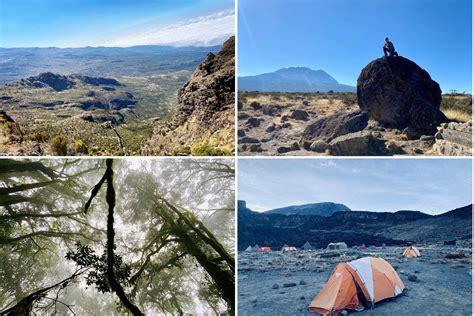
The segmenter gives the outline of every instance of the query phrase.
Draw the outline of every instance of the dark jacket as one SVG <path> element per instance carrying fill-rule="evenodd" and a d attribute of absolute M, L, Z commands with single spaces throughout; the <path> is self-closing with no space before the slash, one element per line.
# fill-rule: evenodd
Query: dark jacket
<path fill-rule="evenodd" d="M 390 41 L 386 41 L 384 45 L 385 48 L 390 52 L 395 52 L 395 49 L 393 43 Z"/>

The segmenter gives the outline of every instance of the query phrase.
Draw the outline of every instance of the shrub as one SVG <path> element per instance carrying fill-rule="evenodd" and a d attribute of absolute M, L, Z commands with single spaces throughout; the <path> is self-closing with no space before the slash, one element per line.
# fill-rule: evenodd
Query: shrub
<path fill-rule="evenodd" d="M 59 136 L 55 136 L 51 141 L 51 148 L 52 152 L 56 155 L 63 156 L 67 155 L 67 141 L 64 137 L 57 135 Z"/>
<path fill-rule="evenodd" d="M 49 138 L 50 137 L 48 132 L 46 131 L 35 131 L 31 138 L 34 141 L 40 142 L 44 142 L 48 140 Z"/>
<path fill-rule="evenodd" d="M 194 156 L 231 156 L 232 154 L 233 153 L 228 150 L 226 150 L 208 145 L 209 144 L 199 144 L 192 147 L 191 148 L 191 154 Z"/>
<path fill-rule="evenodd" d="M 254 102 L 251 102 L 249 106 L 256 110 L 261 108 L 262 107 L 260 103 L 256 101 L 252 101 Z"/>
<path fill-rule="evenodd" d="M 469 94 L 442 94 L 442 100 L 440 106 L 441 111 L 445 114 L 448 119 L 454 121 L 465 122 L 470 120 L 472 115 L 472 96 Z"/>
<path fill-rule="evenodd" d="M 191 154 L 191 150 L 189 146 L 181 146 L 173 150 L 173 156 L 189 156 Z"/>
<path fill-rule="evenodd" d="M 88 153 L 88 149 L 85 143 L 81 140 L 76 140 L 74 143 L 74 148 L 77 154 L 78 153 L 86 154 Z"/>
<path fill-rule="evenodd" d="M 340 97 L 341 100 L 344 105 L 349 106 L 355 104 L 357 101 L 357 95 L 354 93 L 342 93 Z"/>
<path fill-rule="evenodd" d="M 456 96 L 448 95 L 444 95 L 443 94 L 442 99 L 440 106 L 441 110 L 453 109 L 466 113 L 470 115 L 472 114 L 472 98 L 470 95 Z"/>

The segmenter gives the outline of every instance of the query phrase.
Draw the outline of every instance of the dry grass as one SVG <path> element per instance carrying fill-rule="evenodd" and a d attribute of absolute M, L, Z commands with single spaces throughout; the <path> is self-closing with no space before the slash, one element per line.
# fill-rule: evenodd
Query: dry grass
<path fill-rule="evenodd" d="M 450 108 L 448 109 L 441 110 L 445 115 L 450 121 L 465 122 L 466 122 L 472 119 L 471 114 L 461 110 L 457 109 Z"/>
<path fill-rule="evenodd" d="M 261 105 L 272 105 L 279 104 L 283 109 L 287 108 L 291 108 L 299 104 L 305 109 L 312 109 L 318 111 L 318 114 L 323 116 L 332 114 L 342 110 L 346 110 L 348 106 L 357 108 L 356 103 L 347 101 L 347 94 L 308 93 L 303 94 L 289 93 L 269 93 L 247 92 L 239 92 L 239 99 L 244 105 L 244 110 L 249 109 L 249 105 L 253 102 L 257 102 Z M 303 102 L 307 102 L 307 105 L 303 106 Z M 355 94 L 353 94 L 353 98 L 355 101 Z M 352 105 L 348 105 L 349 102 Z"/>
<path fill-rule="evenodd" d="M 472 95 L 468 94 L 443 94 L 442 99 L 440 107 L 441 111 L 445 114 L 448 119 L 453 121 L 464 122 L 471 120 L 472 112 Z"/>

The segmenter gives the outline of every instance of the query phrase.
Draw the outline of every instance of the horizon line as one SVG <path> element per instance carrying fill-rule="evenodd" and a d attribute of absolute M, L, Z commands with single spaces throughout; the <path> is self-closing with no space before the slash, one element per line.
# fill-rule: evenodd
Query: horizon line
<path fill-rule="evenodd" d="M 347 207 L 352 211 L 357 212 L 363 212 L 386 213 L 393 213 L 405 211 L 418 212 L 429 215 L 440 215 L 457 209 L 470 206 L 472 207 L 473 206 L 473 202 L 470 203 L 466 205 L 460 206 L 458 206 L 449 210 L 444 211 L 440 211 L 440 213 L 432 214 L 429 212 L 417 210 L 401 209 L 392 211 L 382 210 L 378 211 L 374 210 L 359 210 L 351 209 L 350 207 L 343 203 L 335 202 L 319 202 L 300 204 L 294 205 L 290 205 L 259 211 L 254 210 L 248 207 L 248 204 L 246 200 L 242 200 L 238 199 L 237 201 L 244 201 L 246 204 L 246 208 L 254 212 L 258 213 L 262 213 L 275 210 L 278 209 L 297 206 L 302 206 L 311 204 L 330 203 L 339 204 L 343 205 Z M 337 211 L 340 212 L 346 212 L 344 211 Z"/>
<path fill-rule="evenodd" d="M 199 47 L 213 47 L 222 46 L 225 41 L 221 44 L 209 45 L 183 45 L 161 44 L 146 44 L 142 45 L 122 46 L 105 46 L 101 45 L 97 46 L 79 46 L 75 47 L 67 46 L 63 47 L 59 46 L 26 46 L 10 47 L 6 47 L 0 46 L 0 49 L 71 49 L 94 48 L 124 48 L 122 49 L 137 47 L 149 47 L 153 46 L 158 47 L 169 47 L 176 48 Z"/>

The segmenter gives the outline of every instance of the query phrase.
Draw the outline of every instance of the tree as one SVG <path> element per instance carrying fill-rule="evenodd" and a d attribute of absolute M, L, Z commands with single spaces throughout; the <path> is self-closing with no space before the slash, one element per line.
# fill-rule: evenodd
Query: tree
<path fill-rule="evenodd" d="M 197 307 L 218 313 L 234 310 L 234 177 L 233 161 L 225 159 L 121 160 L 8 160 L 0 163 L 0 199 L 5 202 L 0 208 L 0 288 L 0 311 L 5 311 L 19 304 L 24 306 L 23 299 L 35 297 L 32 313 L 46 310 L 46 306 L 55 313 L 109 313 L 130 310 L 134 315 L 165 313 L 174 314 L 193 313 Z M 83 271 L 63 289 L 60 285 L 37 296 L 31 295 L 58 283 L 58 279 L 65 280 L 76 272 Z"/>

